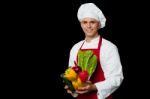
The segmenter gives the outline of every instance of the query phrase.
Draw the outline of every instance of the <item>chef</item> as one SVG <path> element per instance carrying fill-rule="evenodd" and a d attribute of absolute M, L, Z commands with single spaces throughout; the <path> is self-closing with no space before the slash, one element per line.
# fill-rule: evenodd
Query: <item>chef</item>
<path fill-rule="evenodd" d="M 77 55 L 79 50 L 84 51 L 91 50 L 96 55 L 97 59 L 97 66 L 95 71 L 87 82 L 86 86 L 81 87 L 80 86 L 76 92 L 77 93 L 76 98 L 79 99 L 112 99 L 112 93 L 113 93 L 118 89 L 121 84 L 123 80 L 123 74 L 122 67 L 119 54 L 116 45 L 102 37 L 98 31 L 100 29 L 105 27 L 106 19 L 101 10 L 93 3 L 87 3 L 83 4 L 79 7 L 77 15 L 79 21 L 82 29 L 85 35 L 85 36 L 84 40 L 80 41 L 73 46 L 70 52 L 69 62 L 69 66 L 74 66 L 74 63 L 79 61 L 77 59 L 78 55 Z"/>

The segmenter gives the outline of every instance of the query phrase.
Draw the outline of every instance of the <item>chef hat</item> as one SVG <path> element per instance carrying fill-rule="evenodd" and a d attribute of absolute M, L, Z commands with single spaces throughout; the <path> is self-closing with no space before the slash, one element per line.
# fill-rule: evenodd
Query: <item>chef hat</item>
<path fill-rule="evenodd" d="M 100 27 L 103 28 L 105 25 L 106 19 L 101 10 L 93 3 L 87 3 L 83 4 L 79 7 L 77 15 L 79 21 L 81 21 L 83 18 L 88 17 L 93 18 L 99 21 L 100 21 L 101 25 Z"/>

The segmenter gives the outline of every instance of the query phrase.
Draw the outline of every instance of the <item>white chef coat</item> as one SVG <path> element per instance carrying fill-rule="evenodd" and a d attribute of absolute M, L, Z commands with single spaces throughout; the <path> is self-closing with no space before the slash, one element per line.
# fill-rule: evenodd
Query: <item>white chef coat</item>
<path fill-rule="evenodd" d="M 104 73 L 105 80 L 95 83 L 96 87 L 98 91 L 97 92 L 98 99 L 104 99 L 106 98 L 116 90 L 120 86 L 122 82 L 124 77 L 123 76 L 122 66 L 120 60 L 120 58 L 117 47 L 111 42 L 103 38 L 102 39 L 102 44 L 100 50 L 100 61 L 102 69 Z M 97 48 L 98 48 L 99 38 L 100 38 L 99 36 L 89 41 L 91 42 L 86 42 L 85 40 L 83 40 L 75 44 L 72 48 L 70 52 L 69 63 L 69 67 L 72 66 L 74 66 L 74 61 L 76 61 L 77 57 L 78 50 L 79 50 L 82 44 L 83 44 L 82 48 L 82 49 Z M 84 41 L 85 41 L 84 45 L 83 43 Z"/>

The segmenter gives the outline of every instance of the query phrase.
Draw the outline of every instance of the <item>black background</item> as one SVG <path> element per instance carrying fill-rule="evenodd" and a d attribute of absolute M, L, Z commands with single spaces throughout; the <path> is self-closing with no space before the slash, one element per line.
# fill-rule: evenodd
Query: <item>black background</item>
<path fill-rule="evenodd" d="M 142 96 L 143 98 L 147 96 L 145 88 L 147 88 L 148 78 L 148 65 L 146 65 L 147 60 L 146 57 L 148 49 L 147 38 L 146 34 L 148 29 L 146 23 L 148 23 L 147 14 L 147 6 L 140 2 L 136 2 L 132 3 L 128 0 L 121 1 L 95 0 L 83 0 L 57 1 L 50 2 L 18 2 L 10 2 L 4 3 L 7 5 L 2 9 L 5 9 L 3 16 L 5 17 L 3 26 L 7 26 L 4 33 L 6 38 L 4 41 L 5 43 L 5 49 L 6 53 L 5 57 L 11 61 L 5 63 L 7 74 L 8 74 L 6 78 L 8 82 L 6 91 L 10 92 L 11 97 L 21 98 L 26 97 L 39 98 L 52 98 L 52 97 L 69 99 L 73 98 L 69 95 L 65 93 L 67 92 L 63 89 L 64 86 L 60 77 L 60 74 L 66 69 L 68 65 L 69 53 L 72 46 L 80 40 L 84 39 L 84 35 L 80 27 L 77 17 L 77 11 L 80 4 L 88 2 L 94 2 L 103 12 L 107 20 L 106 27 L 99 31 L 102 36 L 116 44 L 119 50 L 121 60 L 123 68 L 124 80 L 122 84 L 118 90 L 114 94 L 114 99 L 133 99 L 138 96 L 138 98 Z M 9 69 L 7 64 L 11 64 Z"/>

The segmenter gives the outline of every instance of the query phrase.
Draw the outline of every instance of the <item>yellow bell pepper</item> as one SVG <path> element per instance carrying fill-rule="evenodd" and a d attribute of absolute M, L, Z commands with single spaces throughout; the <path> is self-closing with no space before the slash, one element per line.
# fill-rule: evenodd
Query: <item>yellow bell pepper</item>
<path fill-rule="evenodd" d="M 74 80 L 73 82 L 72 80 L 72 84 L 75 90 L 77 90 L 78 86 L 77 80 Z"/>
<path fill-rule="evenodd" d="M 78 88 L 79 87 L 83 86 L 82 85 L 82 83 L 79 77 L 78 76 L 77 80 L 72 81 L 72 84 L 76 91 Z"/>
<path fill-rule="evenodd" d="M 65 76 L 68 80 L 73 81 L 77 79 L 77 74 L 72 68 L 68 68 L 68 70 L 67 68 L 64 74 L 64 78 Z"/>
<path fill-rule="evenodd" d="M 77 79 L 78 88 L 79 87 L 83 86 L 82 85 L 82 82 L 79 76 Z"/>

